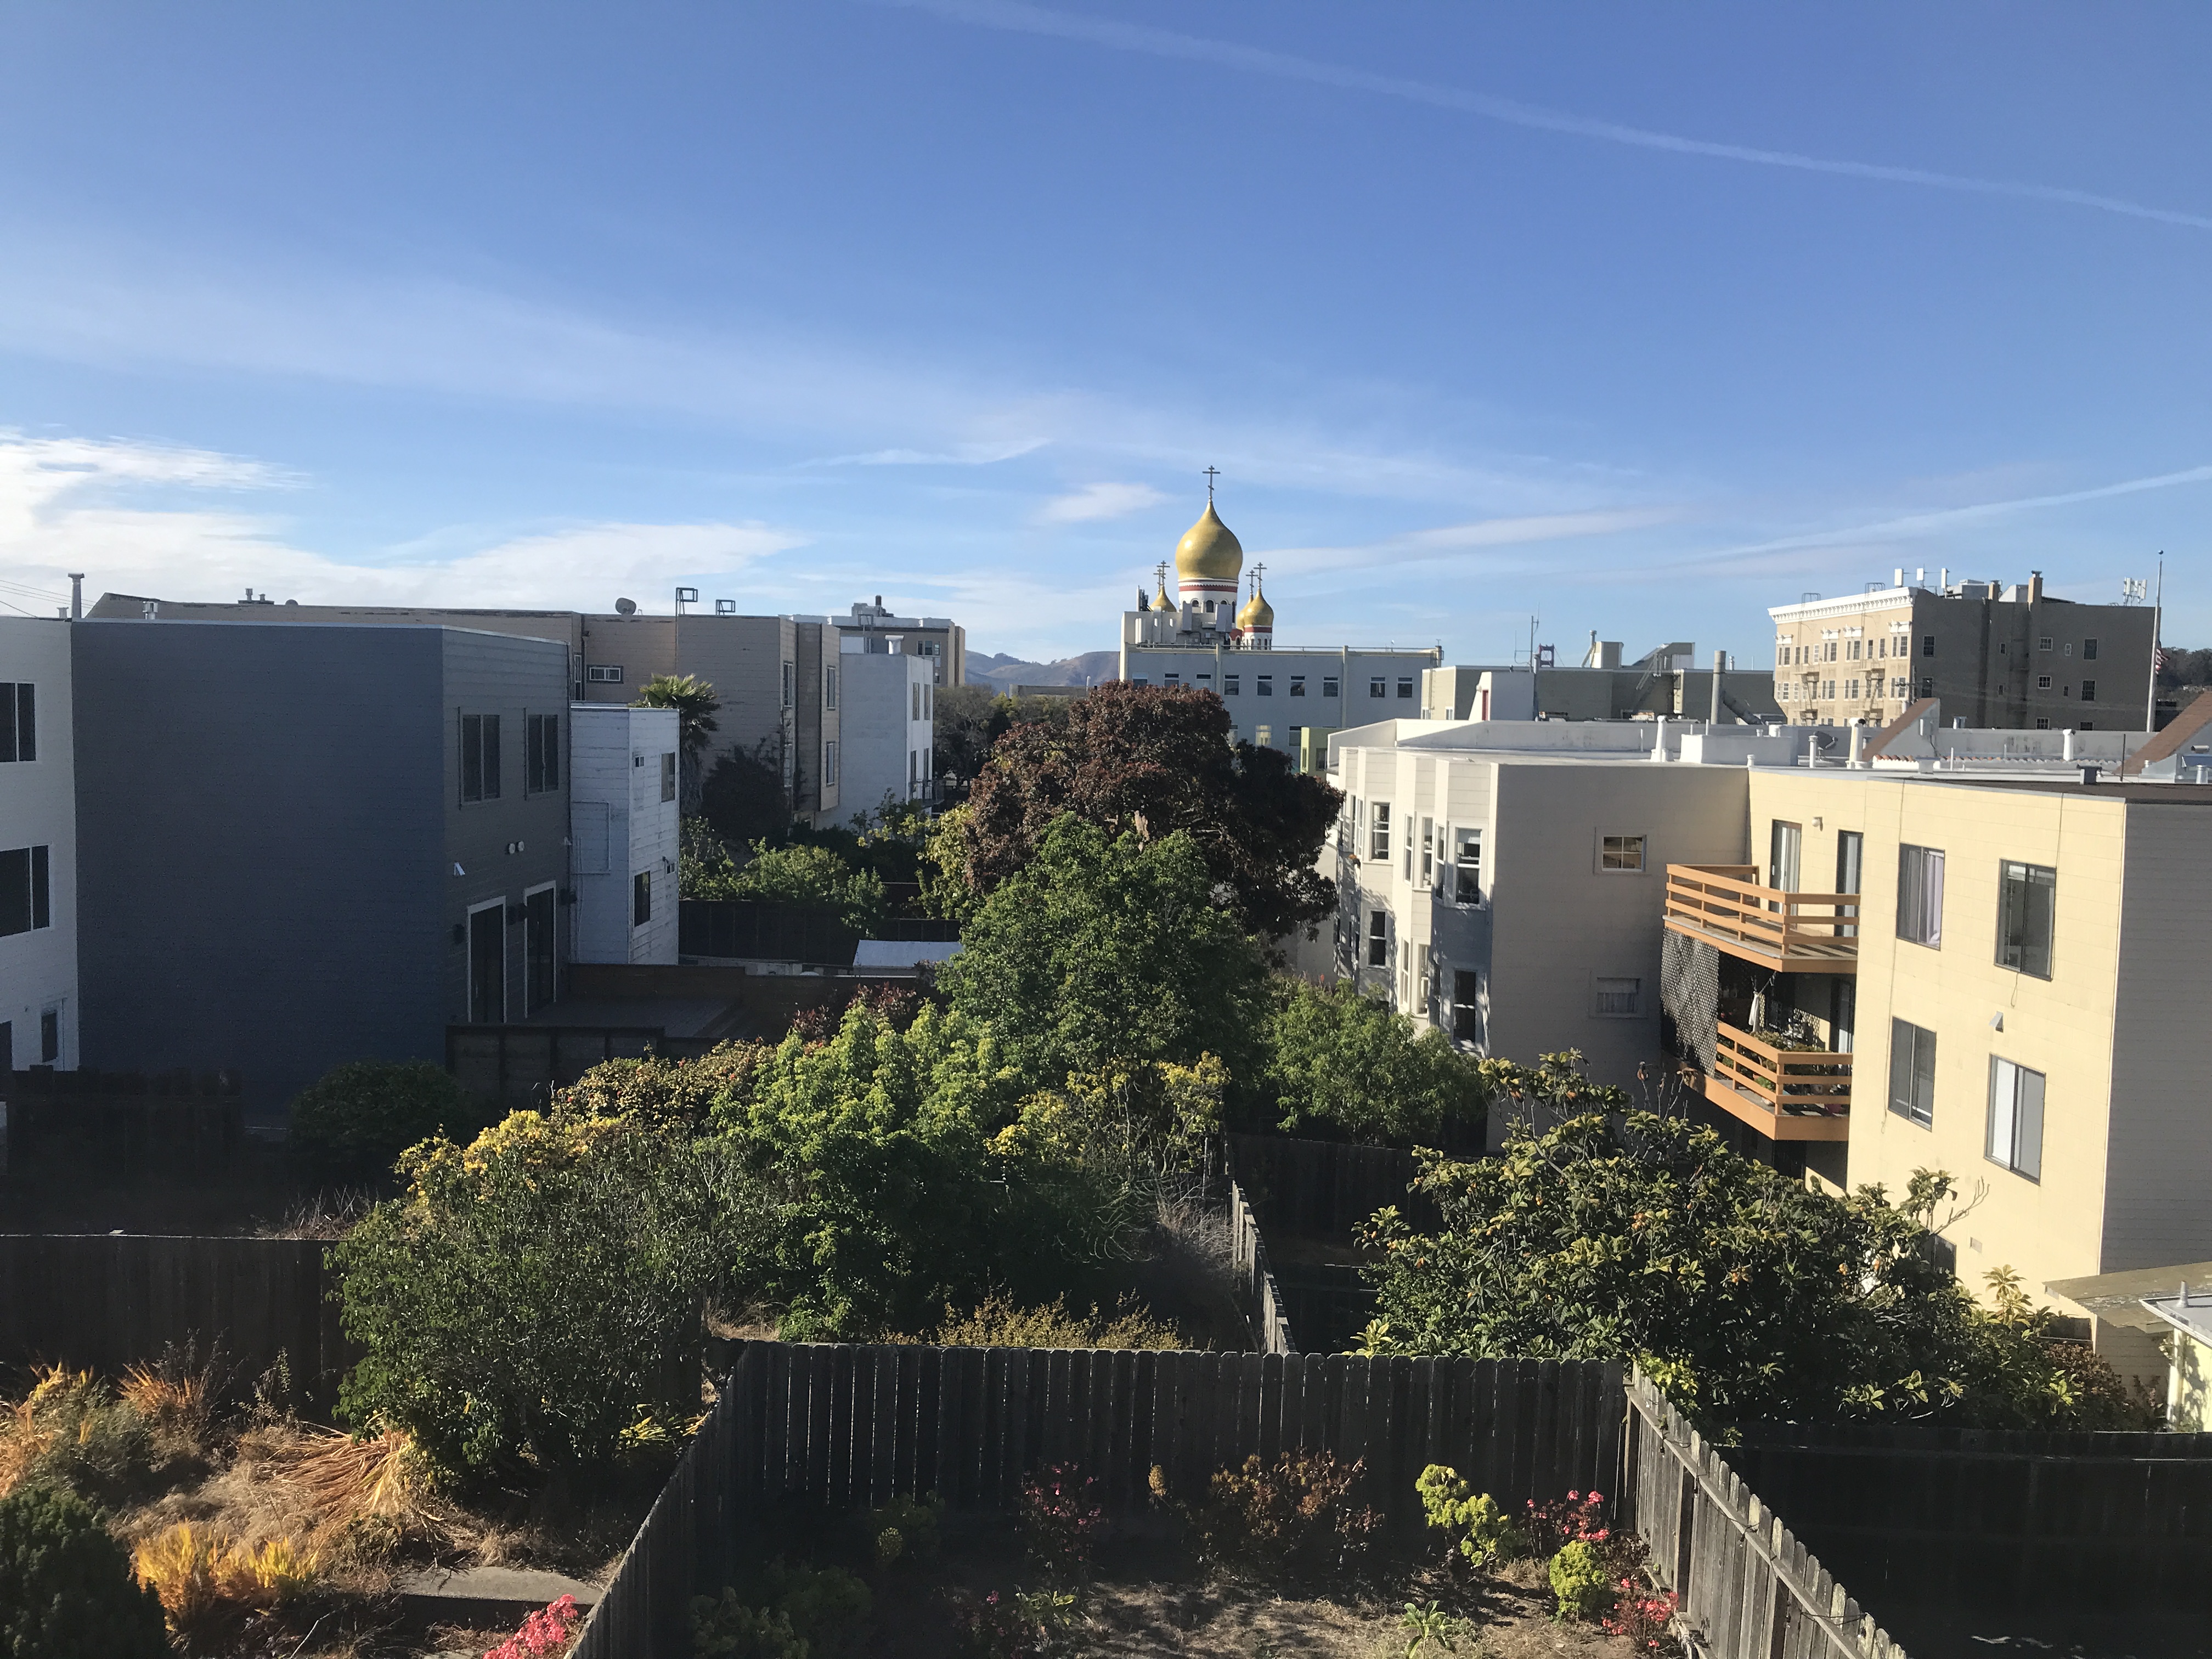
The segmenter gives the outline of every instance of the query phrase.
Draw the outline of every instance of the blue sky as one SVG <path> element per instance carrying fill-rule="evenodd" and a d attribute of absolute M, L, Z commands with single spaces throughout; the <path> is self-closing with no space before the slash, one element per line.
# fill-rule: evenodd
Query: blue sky
<path fill-rule="evenodd" d="M 2212 641 L 2203 535 L 2212 507 L 2212 104 L 2201 95 L 2212 11 L 2180 5 L 1553 6 L 914 3 L 155 7 L 12 0 L 0 33 L 0 600 L 40 611 L 80 568 L 94 592 L 605 608 L 619 592 L 659 610 L 680 581 L 752 611 L 836 611 L 864 596 L 963 620 L 975 648 L 1048 657 L 1112 645 L 1116 612 L 1203 504 L 1202 467 L 1221 468 L 1220 509 L 1269 577 L 1284 643 L 1443 643 L 1452 660 L 1498 660 L 1538 631 L 1571 660 L 1593 629 L 1638 652 L 1672 637 L 1771 661 L 1765 605 L 1855 590 L 1901 566 L 2015 580 L 2039 568 L 2060 594 L 2104 600 L 2166 550 L 2170 641 Z"/>

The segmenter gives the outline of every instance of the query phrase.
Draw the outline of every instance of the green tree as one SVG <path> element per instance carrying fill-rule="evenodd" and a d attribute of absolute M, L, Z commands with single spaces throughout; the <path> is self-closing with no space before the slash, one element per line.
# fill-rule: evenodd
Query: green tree
<path fill-rule="evenodd" d="M 618 1456 L 625 1432 L 651 1411 L 682 1413 L 697 1399 L 703 1297 L 750 1248 L 756 1209 L 721 1157 L 660 1128 L 643 1112 L 617 1119 L 517 1113 L 464 1146 L 439 1139 L 412 1150 L 401 1161 L 409 1192 L 377 1207 L 331 1252 L 340 1277 L 344 1328 L 364 1352 L 342 1388 L 340 1411 L 356 1425 L 384 1421 L 408 1429 L 441 1469 L 463 1479 L 512 1478 L 532 1470 L 604 1468 Z"/>
<path fill-rule="evenodd" d="M 1280 975 L 1273 983 L 1261 1091 L 1285 1131 L 1336 1133 L 1357 1140 L 1405 1145 L 1480 1144 L 1491 1086 L 1482 1062 L 1459 1052 L 1440 1030 L 1418 1030 L 1413 1022 L 1350 986 L 1322 987 Z"/>
<path fill-rule="evenodd" d="M 1237 1074 L 1254 1051 L 1265 973 L 1257 951 L 1231 907 L 1216 902 L 1215 885 L 1194 837 L 1184 831 L 1149 842 L 1133 830 L 1115 835 L 1070 812 L 1045 829 L 1029 862 L 996 886 L 963 927 L 963 950 L 939 969 L 938 987 L 966 1015 L 991 1023 L 1012 1064 L 1035 1086 L 1055 1086 L 1069 1077 L 1168 1061 L 1188 1064 L 1212 1053 Z"/>
<path fill-rule="evenodd" d="M 658 675 L 646 683 L 630 707 L 673 709 L 678 713 L 679 751 L 687 768 L 696 766 L 720 726 L 716 717 L 722 705 L 712 684 L 689 675 Z"/>
<path fill-rule="evenodd" d="M 69 1492 L 29 1485 L 0 1499 L 0 1659 L 167 1659 L 173 1651 L 157 1595 L 135 1581 L 128 1553 L 109 1532 L 98 1510 Z"/>
<path fill-rule="evenodd" d="M 951 831 L 931 845 L 941 877 L 986 897 L 1026 867 L 1054 820 L 1071 812 L 1114 836 L 1131 830 L 1156 839 L 1185 832 L 1245 929 L 1272 939 L 1313 927 L 1335 911 L 1334 885 L 1314 868 L 1324 839 L 1335 822 L 1341 797 L 1326 782 L 1296 772 L 1288 757 L 1277 750 L 1231 742 L 1232 726 L 1224 703 L 1212 693 L 1112 682 L 1070 703 L 1063 721 L 1027 720 L 1012 724 L 998 738 Z"/>
<path fill-rule="evenodd" d="M 1013 1118 L 1022 1088 L 988 1028 L 962 1013 L 925 1005 L 904 1031 L 864 1003 L 855 1002 L 826 1043 L 790 1036 L 746 1082 L 716 1101 L 713 1120 L 724 1144 L 775 1198 L 769 1237 L 745 1272 L 748 1288 L 783 1313 L 782 1334 L 794 1340 L 920 1328 L 949 1305 L 972 1305 L 994 1285 L 1028 1303 L 1063 1291 L 1109 1243 L 1120 1221 L 1103 1212 L 1084 1172 L 1048 1147 L 993 1145 L 993 1132 Z"/>
<path fill-rule="evenodd" d="M 793 791 L 783 773 L 780 750 L 775 738 L 768 737 L 749 751 L 732 746 L 716 757 L 701 784 L 696 807 L 715 836 L 728 846 L 744 846 L 762 839 L 776 840 L 789 833 L 793 822 Z"/>
<path fill-rule="evenodd" d="M 719 896 L 809 906 L 834 913 L 848 926 L 864 930 L 887 912 L 886 893 L 882 879 L 872 871 L 857 869 L 827 847 L 799 843 L 774 848 L 763 841 L 754 843 L 752 858 L 728 879 Z"/>
<path fill-rule="evenodd" d="M 389 1175 L 398 1155 L 409 1147 L 438 1134 L 468 1135 L 482 1125 L 488 1115 L 443 1068 L 424 1061 L 358 1060 L 339 1066 L 294 1098 L 289 1109 L 291 1148 L 316 1174 L 331 1180 L 372 1182 Z"/>
<path fill-rule="evenodd" d="M 2114 1426 L 2106 1405 L 2078 1387 L 2078 1358 L 2054 1352 L 2029 1317 L 1984 1310 L 1932 1258 L 1928 1224 L 1949 1191 L 1948 1178 L 1922 1171 L 1899 1207 L 1877 1187 L 1833 1198 L 1730 1152 L 1712 1131 L 1640 1111 L 1619 1118 L 1601 1112 L 1574 1117 L 1542 1133 L 1516 1126 L 1499 1158 L 1462 1164 L 1427 1154 L 1414 1188 L 1434 1201 L 1443 1220 L 1438 1233 L 1415 1235 L 1392 1210 L 1377 1216 L 1379 1318 L 1368 1334 L 1374 1352 L 1611 1358 L 1638 1361 L 1682 1408 L 1712 1426 L 1768 1419 L 1883 1418 L 2014 1427 Z"/>

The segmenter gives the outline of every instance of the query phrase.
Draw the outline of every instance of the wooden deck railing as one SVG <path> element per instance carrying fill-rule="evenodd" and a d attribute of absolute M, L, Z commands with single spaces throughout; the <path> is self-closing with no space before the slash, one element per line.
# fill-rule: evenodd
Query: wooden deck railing
<path fill-rule="evenodd" d="M 1664 918 L 1668 928 L 1786 970 L 1846 972 L 1856 970 L 1860 894 L 1801 892 L 1762 885 L 1755 865 L 1668 865 Z"/>
<path fill-rule="evenodd" d="M 1716 1074 L 1778 1113 L 1832 1115 L 1846 1115 L 1850 1106 L 1853 1056 L 1846 1052 L 1787 1048 L 1761 1036 L 1720 1022 L 1716 1031 Z"/>

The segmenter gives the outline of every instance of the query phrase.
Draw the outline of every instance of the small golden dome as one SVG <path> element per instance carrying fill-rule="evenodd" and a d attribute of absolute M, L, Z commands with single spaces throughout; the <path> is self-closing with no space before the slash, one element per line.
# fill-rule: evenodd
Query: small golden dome
<path fill-rule="evenodd" d="M 1176 550 L 1176 564 L 1179 577 L 1185 580 L 1206 579 L 1234 581 L 1241 575 L 1243 559 L 1242 545 L 1217 514 L 1211 500 L 1201 516 L 1182 538 Z"/>
<path fill-rule="evenodd" d="M 1160 580 L 1153 602 L 1153 609 L 1172 611 L 1177 608 L 1175 602 L 1169 595 L 1163 577 Z"/>
<path fill-rule="evenodd" d="M 1237 615 L 1237 627 L 1247 631 L 1259 629 L 1272 630 L 1275 613 L 1261 592 L 1256 590 Z"/>

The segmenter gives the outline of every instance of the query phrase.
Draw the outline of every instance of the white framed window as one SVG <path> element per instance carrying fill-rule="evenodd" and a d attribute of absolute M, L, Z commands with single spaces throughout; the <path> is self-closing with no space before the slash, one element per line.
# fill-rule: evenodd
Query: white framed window
<path fill-rule="evenodd" d="M 1241 696 L 1241 675 L 1235 673 L 1224 673 L 1223 679 L 1223 696 Z"/>
<path fill-rule="evenodd" d="M 1985 1156 L 1990 1160 L 2030 1180 L 2039 1181 L 2045 1084 L 2045 1075 L 1996 1056 L 1991 1056 Z"/>
<path fill-rule="evenodd" d="M 1433 818 L 1425 816 L 1421 820 L 1420 853 L 1419 882 L 1425 888 L 1433 885 L 1434 873 L 1435 827 Z"/>
<path fill-rule="evenodd" d="M 2039 978 L 2051 979 L 2055 904 L 2056 869 L 2004 860 L 2000 866 L 2000 908 L 1996 964 Z"/>
<path fill-rule="evenodd" d="M 830 740 L 824 744 L 823 758 L 823 775 L 825 783 L 835 787 L 839 781 L 839 746 L 836 740 Z"/>
<path fill-rule="evenodd" d="M 36 688 L 34 683 L 0 683 L 0 763 L 32 762 L 37 759 Z"/>
<path fill-rule="evenodd" d="M 1593 982 L 1592 1016 L 1597 1018 L 1637 1018 L 1642 1014 L 1643 980 L 1639 977 L 1617 976 L 1596 976 Z"/>
<path fill-rule="evenodd" d="M 678 756 L 673 751 L 660 755 L 660 799 L 664 802 L 675 801 L 678 796 Z"/>
<path fill-rule="evenodd" d="M 587 665 L 586 670 L 586 682 L 599 684 L 622 684 L 623 680 L 623 667 L 620 665 Z"/>
<path fill-rule="evenodd" d="M 834 711 L 838 708 L 838 670 L 835 665 L 825 666 L 823 708 Z"/>
<path fill-rule="evenodd" d="M 1896 931 L 1899 939 L 1934 948 L 1942 947 L 1945 855 L 1942 850 L 1907 844 L 1900 847 L 1898 911 Z"/>
<path fill-rule="evenodd" d="M 1891 1043 L 1888 1109 L 1892 1112 L 1924 1127 L 1932 1127 L 1936 1035 L 1901 1019 L 1891 1019 Z"/>
<path fill-rule="evenodd" d="M 1387 802 L 1372 802 L 1370 806 L 1370 859 L 1379 861 L 1388 860 L 1390 851 L 1390 804 Z"/>
<path fill-rule="evenodd" d="M 1644 872 L 1646 836 L 1639 835 L 1601 835 L 1600 838 L 1598 867 L 1601 873 L 1639 873 Z"/>
<path fill-rule="evenodd" d="M 1452 897 L 1462 905 L 1479 905 L 1482 901 L 1482 830 L 1478 828 L 1457 828 L 1451 831 L 1453 861 L 1451 871 Z"/>

